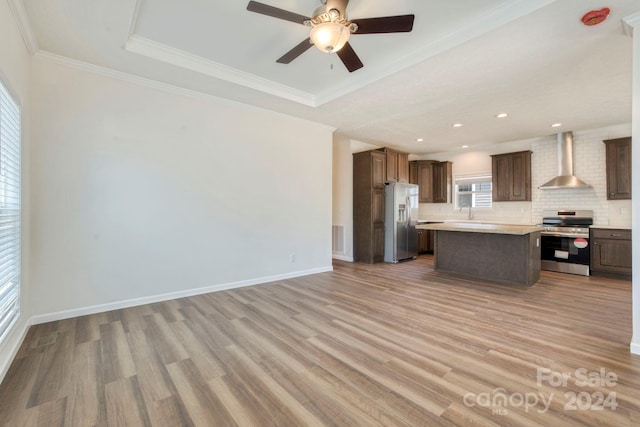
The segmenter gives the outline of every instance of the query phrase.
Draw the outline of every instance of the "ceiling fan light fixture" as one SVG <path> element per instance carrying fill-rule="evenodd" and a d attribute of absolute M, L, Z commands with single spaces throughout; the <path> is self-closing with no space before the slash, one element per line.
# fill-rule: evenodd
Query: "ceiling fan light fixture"
<path fill-rule="evenodd" d="M 339 51 L 348 41 L 351 33 L 347 27 L 339 23 L 329 21 L 331 22 L 324 22 L 314 26 L 311 30 L 310 35 L 311 40 L 318 49 L 326 53 L 331 53 Z"/>
<path fill-rule="evenodd" d="M 311 17 L 302 15 L 252 0 L 247 4 L 247 10 L 256 13 L 311 27 L 309 37 L 298 44 L 275 61 L 280 64 L 289 64 L 310 48 L 312 43 L 324 53 L 332 53 L 337 52 L 339 58 L 350 73 L 361 69 L 364 65 L 349 42 L 350 34 L 370 34 L 403 33 L 412 31 L 415 16 L 411 14 L 358 19 L 354 22 L 348 21 L 347 6 L 350 0 L 320 0 L 321 6 L 316 9 Z"/>

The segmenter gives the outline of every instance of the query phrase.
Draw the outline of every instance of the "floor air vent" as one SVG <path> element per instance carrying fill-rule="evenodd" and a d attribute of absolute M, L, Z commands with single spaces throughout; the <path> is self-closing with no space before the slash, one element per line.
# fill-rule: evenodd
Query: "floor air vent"
<path fill-rule="evenodd" d="M 345 253 L 344 230 L 344 225 L 332 225 L 332 249 L 334 253 Z"/>

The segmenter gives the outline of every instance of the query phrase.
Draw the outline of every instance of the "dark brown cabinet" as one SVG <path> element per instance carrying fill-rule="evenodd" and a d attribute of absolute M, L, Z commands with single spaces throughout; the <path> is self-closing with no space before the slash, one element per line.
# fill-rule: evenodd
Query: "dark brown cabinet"
<path fill-rule="evenodd" d="M 433 253 L 434 249 L 434 230 L 426 230 L 418 229 L 418 253 Z"/>
<path fill-rule="evenodd" d="M 398 181 L 397 170 L 398 172 L 398 155 L 396 151 L 390 150 L 386 150 L 386 178 L 387 182 L 394 182 Z"/>
<path fill-rule="evenodd" d="M 433 173 L 433 203 L 449 203 L 452 198 L 452 162 L 437 162 L 432 165 Z"/>
<path fill-rule="evenodd" d="M 419 187 L 419 203 L 429 203 L 433 202 L 433 167 L 432 169 L 433 161 L 417 161 L 417 183 Z"/>
<path fill-rule="evenodd" d="M 631 230 L 625 229 L 615 229 L 591 228 L 590 233 L 590 238 L 591 248 L 590 255 L 591 259 L 590 268 L 592 274 L 603 273 L 611 273 L 631 276 L 632 268 L 632 249 Z"/>
<path fill-rule="evenodd" d="M 523 151 L 521 152 L 509 153 L 497 155 L 492 155 L 493 201 L 531 201 L 531 151 Z"/>
<path fill-rule="evenodd" d="M 409 169 L 408 154 L 390 149 L 387 148 L 383 149 L 386 156 L 386 182 L 409 182 Z"/>
<path fill-rule="evenodd" d="M 380 223 L 384 224 L 385 214 L 385 189 L 378 189 L 374 188 L 372 191 L 372 222 L 376 223 Z"/>
<path fill-rule="evenodd" d="M 407 183 L 409 180 L 409 168 L 408 153 L 398 152 L 397 162 L 397 177 L 399 182 L 403 182 Z"/>
<path fill-rule="evenodd" d="M 410 182 L 419 185 L 419 203 L 450 203 L 452 196 L 452 162 L 440 162 L 428 160 L 415 161 L 410 162 L 410 167 L 414 172 L 410 176 Z"/>
<path fill-rule="evenodd" d="M 631 177 L 632 173 L 631 154 L 631 137 L 614 139 L 602 141 L 606 144 L 606 170 L 607 192 L 607 199 L 612 200 L 631 199 Z"/>
<path fill-rule="evenodd" d="M 372 170 L 371 181 L 371 187 L 384 190 L 385 186 L 386 176 L 386 156 L 381 153 L 375 153 L 371 152 L 371 166 Z M 355 167 L 354 169 L 354 175 L 355 173 Z"/>
<path fill-rule="evenodd" d="M 409 183 L 416 184 L 418 184 L 418 169 L 417 162 L 413 161 L 414 162 L 409 162 Z"/>
<path fill-rule="evenodd" d="M 384 261 L 385 217 L 385 182 L 409 182 L 409 169 L 408 154 L 385 148 L 381 149 L 353 154 L 353 202 L 354 236 L 353 240 L 354 250 L 354 260 L 358 262 L 375 263 Z"/>
<path fill-rule="evenodd" d="M 384 151 L 368 151 L 353 154 L 353 183 L 354 255 L 354 260 L 358 262 L 374 263 L 384 261 L 384 226 L 385 208 L 384 203 L 385 181 L 387 169 L 387 157 Z"/>

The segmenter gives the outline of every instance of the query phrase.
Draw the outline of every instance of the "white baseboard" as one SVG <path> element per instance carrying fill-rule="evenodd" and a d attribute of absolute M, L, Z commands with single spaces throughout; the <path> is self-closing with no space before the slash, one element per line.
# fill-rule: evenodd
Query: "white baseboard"
<path fill-rule="evenodd" d="M 318 268 L 277 275 L 204 287 L 138 298 L 91 306 L 78 308 L 33 316 L 29 323 L 33 325 L 97 313 L 164 301 L 208 293 L 250 286 L 314 274 L 326 272 L 334 270 L 332 266 Z"/>
<path fill-rule="evenodd" d="M 353 257 L 351 257 L 335 253 L 333 253 L 332 256 L 333 259 L 336 259 L 348 262 L 354 262 L 354 261 Z"/>
<path fill-rule="evenodd" d="M 145 304 L 164 301 L 179 298 L 226 290 L 256 285 L 330 271 L 334 270 L 332 266 L 319 268 L 247 280 L 182 291 L 174 292 L 151 296 L 73 309 L 33 316 L 22 324 L 22 329 L 13 333 L 13 339 L 7 352 L 3 350 L 0 360 L 0 384 L 23 343 L 30 326 L 43 323 L 119 309 Z"/>
<path fill-rule="evenodd" d="M 22 330 L 16 331 L 12 334 L 13 340 L 7 352 L 3 351 L 0 362 L 0 384 L 3 380 L 10 366 L 18 352 L 22 344 L 31 325 L 31 318 L 22 324 Z"/>
<path fill-rule="evenodd" d="M 640 355 L 640 342 L 635 341 L 632 340 L 631 344 L 630 342 L 630 351 L 631 353 L 636 355 Z"/>

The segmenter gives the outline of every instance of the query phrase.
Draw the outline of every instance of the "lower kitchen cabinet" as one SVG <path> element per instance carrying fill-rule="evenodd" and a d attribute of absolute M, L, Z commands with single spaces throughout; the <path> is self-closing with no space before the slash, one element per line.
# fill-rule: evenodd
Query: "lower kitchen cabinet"
<path fill-rule="evenodd" d="M 418 253 L 433 253 L 434 249 L 434 238 L 435 234 L 433 230 L 418 230 Z"/>
<path fill-rule="evenodd" d="M 631 230 L 625 229 L 597 228 L 591 228 L 590 233 L 590 241 L 591 245 L 590 258 L 590 269 L 592 274 L 605 273 L 610 273 L 622 275 L 630 277 L 632 272 L 632 249 Z"/>
<path fill-rule="evenodd" d="M 372 235 L 371 258 L 373 262 L 381 262 L 384 260 L 385 238 L 385 230 L 384 223 L 380 224 L 373 224 Z"/>

